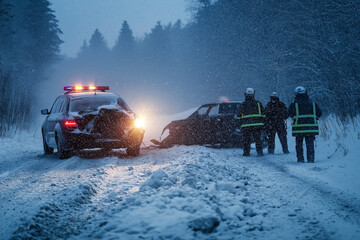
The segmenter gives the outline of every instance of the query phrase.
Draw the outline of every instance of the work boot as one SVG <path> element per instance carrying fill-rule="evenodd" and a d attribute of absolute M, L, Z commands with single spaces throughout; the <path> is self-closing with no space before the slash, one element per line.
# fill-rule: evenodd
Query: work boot
<path fill-rule="evenodd" d="M 263 152 L 259 152 L 258 151 L 257 156 L 263 156 L 264 155 Z"/>
<path fill-rule="evenodd" d="M 243 153 L 243 156 L 250 156 L 250 153 Z"/>
<path fill-rule="evenodd" d="M 289 154 L 289 150 L 285 149 L 287 150 L 283 150 L 284 155 L 285 154 Z"/>
<path fill-rule="evenodd" d="M 303 158 L 301 159 L 302 158 L 299 159 L 298 157 L 297 162 L 302 163 L 304 163 L 304 159 Z"/>
<path fill-rule="evenodd" d="M 274 149 L 268 149 L 268 153 L 270 154 L 274 154 Z"/>

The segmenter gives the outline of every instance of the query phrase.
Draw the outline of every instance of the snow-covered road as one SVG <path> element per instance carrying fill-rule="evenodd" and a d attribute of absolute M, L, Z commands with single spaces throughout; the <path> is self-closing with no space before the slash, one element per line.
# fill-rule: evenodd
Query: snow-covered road
<path fill-rule="evenodd" d="M 55 239 L 59 238 L 82 239 L 244 239 L 360 239 L 360 195 L 355 186 L 359 184 L 359 175 L 338 178 L 340 182 L 354 181 L 351 185 L 344 186 L 334 183 L 330 178 L 346 169 L 346 163 L 336 164 L 336 160 L 326 159 L 331 153 L 318 157 L 316 164 L 297 164 L 294 153 L 287 155 L 278 154 L 244 158 L 241 149 L 215 149 L 198 146 L 177 146 L 170 149 L 143 150 L 141 156 L 129 159 L 123 152 L 114 152 L 109 155 L 98 151 L 92 152 L 85 152 L 66 160 L 59 160 L 54 156 L 43 156 L 39 138 L 1 139 L 0 168 L 0 239 Z"/>

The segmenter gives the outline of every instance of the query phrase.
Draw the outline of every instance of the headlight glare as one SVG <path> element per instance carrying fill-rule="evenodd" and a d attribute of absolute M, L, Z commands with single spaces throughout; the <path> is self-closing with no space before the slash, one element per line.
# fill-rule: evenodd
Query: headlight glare
<path fill-rule="evenodd" d="M 135 122 L 135 127 L 138 128 L 144 128 L 145 124 L 143 119 L 136 119 Z"/>

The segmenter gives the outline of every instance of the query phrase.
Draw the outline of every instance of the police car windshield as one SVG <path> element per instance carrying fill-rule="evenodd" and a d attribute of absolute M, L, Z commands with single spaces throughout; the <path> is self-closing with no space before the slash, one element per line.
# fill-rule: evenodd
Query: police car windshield
<path fill-rule="evenodd" d="M 127 105 L 124 100 L 118 97 L 114 96 L 107 96 L 93 95 L 91 96 L 87 96 L 75 98 L 73 98 L 70 104 L 70 112 L 83 112 L 96 111 L 103 106 L 115 108 L 121 108 L 127 111 L 131 111 Z"/>
<path fill-rule="evenodd" d="M 239 103 L 229 103 L 225 104 L 220 104 L 219 110 L 219 114 L 236 114 L 238 109 L 240 105 Z"/>

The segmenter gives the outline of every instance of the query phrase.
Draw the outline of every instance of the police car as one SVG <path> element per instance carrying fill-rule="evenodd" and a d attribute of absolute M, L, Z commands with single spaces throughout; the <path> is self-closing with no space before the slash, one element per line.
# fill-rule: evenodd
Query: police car
<path fill-rule="evenodd" d="M 143 122 L 135 114 L 121 97 L 113 93 L 108 92 L 109 86 L 68 86 L 64 88 L 65 94 L 58 97 L 52 106 L 50 111 L 47 109 L 40 110 L 42 114 L 47 116 L 41 128 L 42 132 L 44 152 L 46 155 L 53 154 L 56 147 L 59 159 L 69 158 L 74 150 L 97 148 L 109 149 L 120 148 L 126 148 L 127 154 L 132 156 L 136 156 L 140 154 L 140 148 L 144 135 Z"/>

